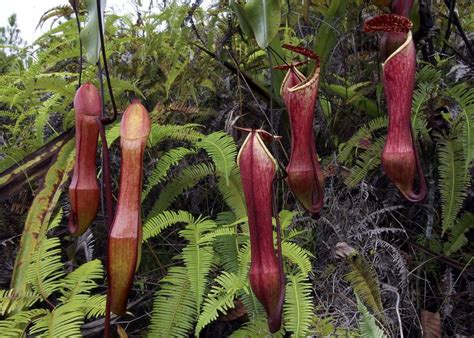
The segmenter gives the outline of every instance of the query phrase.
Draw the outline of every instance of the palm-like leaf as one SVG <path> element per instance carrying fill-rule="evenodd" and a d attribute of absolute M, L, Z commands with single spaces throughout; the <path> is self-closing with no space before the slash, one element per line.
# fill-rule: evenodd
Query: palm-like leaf
<path fill-rule="evenodd" d="M 149 214 L 148 218 L 152 217 L 168 208 L 175 198 L 184 191 L 196 185 L 201 179 L 214 174 L 214 169 L 209 165 L 205 163 L 201 163 L 186 168 L 176 177 L 170 180 L 170 181 L 163 189 Z"/>
<path fill-rule="evenodd" d="M 189 212 L 180 210 L 176 212 L 174 211 L 163 211 L 163 212 L 148 218 L 143 227 L 143 240 L 145 241 L 152 237 L 155 237 L 168 227 L 178 223 L 190 224 L 194 222 L 193 216 Z"/>
<path fill-rule="evenodd" d="M 61 262 L 60 247 L 61 244 L 58 238 L 45 238 L 40 242 L 39 247 L 32 256 L 32 260 L 25 279 L 25 283 L 31 285 L 32 289 L 39 293 L 44 299 L 48 299 L 49 296 L 61 288 L 62 284 L 61 278 L 64 276 L 63 263 Z"/>
<path fill-rule="evenodd" d="M 312 322 L 313 313 L 314 313 L 312 294 L 312 286 L 305 274 L 298 274 L 296 275 L 291 275 L 287 276 L 288 280 L 286 287 L 284 310 L 284 314 L 286 319 L 285 324 L 285 329 L 288 331 L 293 332 L 292 337 L 302 337 L 307 336 L 309 328 Z"/>
<path fill-rule="evenodd" d="M 444 244 L 444 253 L 449 256 L 454 253 L 461 249 L 468 241 L 468 240 L 465 234 L 469 229 L 474 228 L 474 214 L 470 213 L 465 213 L 454 226 L 451 233 L 450 240 Z"/>
<path fill-rule="evenodd" d="M 169 269 L 167 276 L 160 281 L 160 288 L 155 297 L 153 307 L 153 313 L 150 326 L 150 337 L 182 337 L 187 336 L 192 329 L 196 314 L 196 302 L 190 287 L 190 283 L 186 268 L 182 266 L 177 266 Z"/>
<path fill-rule="evenodd" d="M 184 238 L 189 241 L 188 245 L 183 249 L 183 257 L 190 282 L 191 282 L 190 287 L 195 299 L 197 312 L 199 312 L 207 280 L 207 276 L 209 273 L 214 255 L 212 244 L 212 238 L 203 236 L 215 229 L 216 225 L 214 221 L 207 219 L 197 219 L 180 232 L 180 235 Z"/>
<path fill-rule="evenodd" d="M 361 301 L 357 296 L 357 303 L 358 309 L 361 315 L 361 318 L 359 324 L 360 332 L 362 337 L 373 338 L 385 338 L 387 337 L 384 332 L 376 323 L 374 316 L 371 315 L 365 305 Z"/>
<path fill-rule="evenodd" d="M 212 159 L 216 167 L 216 171 L 221 174 L 224 179 L 227 186 L 229 186 L 229 176 L 231 175 L 231 171 L 235 166 L 235 159 L 237 151 L 234 140 L 228 135 L 223 132 L 217 132 L 204 136 L 201 140 L 196 143 L 196 146 L 204 149 Z"/>
<path fill-rule="evenodd" d="M 458 139 L 446 139 L 440 138 L 439 143 L 438 155 L 439 157 L 439 185 L 442 203 L 442 225 L 443 233 L 452 227 L 466 195 L 466 189 L 469 182 L 468 178 L 465 174 L 464 168 L 465 168 L 463 144 Z"/>
<path fill-rule="evenodd" d="M 156 165 L 153 169 L 148 175 L 148 181 L 144 190 L 142 194 L 142 201 L 145 199 L 153 187 L 162 182 L 166 179 L 169 169 L 173 166 L 177 164 L 186 156 L 195 153 L 194 149 L 183 148 L 185 147 L 181 147 L 172 149 L 165 153 L 157 160 Z"/>

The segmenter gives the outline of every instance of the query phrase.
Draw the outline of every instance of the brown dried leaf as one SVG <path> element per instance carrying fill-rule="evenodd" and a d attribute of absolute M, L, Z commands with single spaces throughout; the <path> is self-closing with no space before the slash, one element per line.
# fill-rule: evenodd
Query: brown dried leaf
<path fill-rule="evenodd" d="M 439 312 L 433 313 L 429 311 L 423 309 L 421 312 L 421 321 L 423 332 L 423 338 L 441 338 L 441 325 L 440 316 Z"/>

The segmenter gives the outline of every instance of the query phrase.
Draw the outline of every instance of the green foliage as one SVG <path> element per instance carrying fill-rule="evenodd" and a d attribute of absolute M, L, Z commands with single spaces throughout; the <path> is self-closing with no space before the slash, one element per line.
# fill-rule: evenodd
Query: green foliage
<path fill-rule="evenodd" d="M 155 296 L 149 334 L 150 337 L 160 336 L 169 337 L 178 337 L 187 336 L 192 329 L 195 316 L 196 316 L 196 301 L 190 287 L 190 281 L 185 267 L 181 266 L 170 267 L 167 274 L 160 282 L 160 288 Z"/>
<path fill-rule="evenodd" d="M 105 0 L 101 0 L 101 13 L 98 13 L 97 9 L 97 5 L 95 0 L 85 0 L 86 5 L 88 14 L 88 20 L 84 28 L 81 33 L 81 40 L 83 44 L 86 51 L 86 55 L 87 61 L 91 64 L 96 64 L 99 60 L 100 45 L 99 32 L 99 17 L 102 22 L 104 21 L 103 15 L 105 7 Z"/>
<path fill-rule="evenodd" d="M 456 224 L 452 227 L 449 241 L 444 244 L 443 250 L 445 255 L 449 256 L 458 251 L 469 241 L 466 236 L 466 232 L 473 228 L 474 228 L 474 214 L 467 212 L 460 217 Z"/>
<path fill-rule="evenodd" d="M 221 173 L 225 180 L 227 186 L 229 186 L 229 178 L 231 171 L 235 166 L 235 159 L 237 152 L 236 146 L 234 140 L 228 135 L 222 132 L 217 132 L 204 136 L 196 145 L 201 148 L 205 149 L 214 162 L 217 171 Z"/>
<path fill-rule="evenodd" d="M 442 223 L 443 233 L 451 228 L 462 206 L 463 201 L 466 195 L 466 188 L 469 182 L 464 170 L 464 153 L 463 144 L 457 139 L 446 139 L 442 138 L 438 141 L 439 145 L 438 153 L 439 161 L 439 187 L 441 196 L 443 221 Z"/>
<path fill-rule="evenodd" d="M 355 252 L 348 257 L 347 260 L 351 269 L 349 273 L 345 275 L 345 279 L 350 282 L 354 291 L 370 308 L 375 314 L 381 318 L 383 317 L 383 309 L 381 301 L 381 297 L 378 278 L 374 269 L 359 253 Z"/>
<path fill-rule="evenodd" d="M 276 35 L 279 29 L 281 18 L 281 9 L 280 0 L 247 0 L 245 6 L 245 10 L 248 22 L 252 29 L 258 45 L 263 49 L 267 47 Z"/>
<path fill-rule="evenodd" d="M 359 324 L 360 332 L 362 337 L 373 338 L 383 338 L 387 337 L 384 332 L 377 324 L 374 316 L 370 314 L 367 308 L 361 301 L 357 296 L 357 306 L 360 313 L 361 317 Z"/>
<path fill-rule="evenodd" d="M 287 276 L 288 280 L 287 286 L 286 286 L 284 314 L 286 319 L 285 326 L 285 330 L 292 332 L 292 337 L 300 337 L 307 336 L 309 328 L 312 322 L 313 311 L 312 284 L 308 282 L 305 272 L 304 274 L 292 275 Z"/>

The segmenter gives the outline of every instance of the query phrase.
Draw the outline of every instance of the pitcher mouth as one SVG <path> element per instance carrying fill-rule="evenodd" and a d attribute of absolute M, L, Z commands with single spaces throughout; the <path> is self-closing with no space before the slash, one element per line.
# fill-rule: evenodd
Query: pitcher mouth
<path fill-rule="evenodd" d="M 382 62 L 382 67 L 385 67 L 386 64 L 404 49 L 411 43 L 413 39 L 411 31 L 408 31 L 407 36 L 407 37 L 404 43 L 399 47 L 391 54 L 390 54 L 384 62 Z"/>

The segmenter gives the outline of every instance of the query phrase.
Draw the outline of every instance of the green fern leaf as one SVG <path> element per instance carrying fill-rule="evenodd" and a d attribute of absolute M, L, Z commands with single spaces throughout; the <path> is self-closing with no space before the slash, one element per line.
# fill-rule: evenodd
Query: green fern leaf
<path fill-rule="evenodd" d="M 30 308 L 32 306 L 37 302 L 42 299 L 41 295 L 36 292 L 37 291 L 31 290 L 26 291 L 23 293 L 18 293 L 13 289 L 8 290 L 0 290 L 0 315 L 4 316 L 11 313 L 14 313 L 26 308 Z"/>
<path fill-rule="evenodd" d="M 82 337 L 80 328 L 84 321 L 83 317 L 84 317 L 83 313 L 79 310 L 78 304 L 69 303 L 57 307 L 46 315 L 35 321 L 30 330 L 31 335 L 43 337 Z"/>
<path fill-rule="evenodd" d="M 218 318 L 220 312 L 225 314 L 227 310 L 234 308 L 234 297 L 241 288 L 243 286 L 238 275 L 224 271 L 221 275 L 216 278 L 217 285 L 213 286 L 204 302 L 202 311 L 199 316 L 196 328 L 196 336 L 199 336 L 200 331 L 208 324 Z"/>
<path fill-rule="evenodd" d="M 61 244 L 59 239 L 54 237 L 55 238 L 44 239 L 40 242 L 38 250 L 34 253 L 25 279 L 25 283 L 31 285 L 32 289 L 38 293 L 46 300 L 49 296 L 62 287 L 62 279 L 64 275 L 63 264 L 61 261 Z"/>
<path fill-rule="evenodd" d="M 282 241 L 282 252 L 283 256 L 287 258 L 292 263 L 298 266 L 300 270 L 303 275 L 307 275 L 312 269 L 310 258 L 314 258 L 311 252 L 310 252 L 296 244 L 292 242 Z"/>
<path fill-rule="evenodd" d="M 454 226 L 452 230 L 449 242 L 445 243 L 444 248 L 444 254 L 448 256 L 456 252 L 462 248 L 468 241 L 467 237 L 465 235 L 466 232 L 472 228 L 474 228 L 474 214 L 466 212 L 458 221 Z"/>
<path fill-rule="evenodd" d="M 0 320 L 0 331 L 2 337 L 25 337 L 25 329 L 30 323 L 47 314 L 49 312 L 45 309 L 35 309 L 33 310 L 25 311 L 21 311 L 3 320 Z"/>
<path fill-rule="evenodd" d="M 464 153 L 462 143 L 455 139 L 440 139 L 438 152 L 439 162 L 439 185 L 442 203 L 442 225 L 443 233 L 452 227 L 466 195 L 466 189 L 469 183 L 468 179 L 464 172 Z"/>
<path fill-rule="evenodd" d="M 462 83 L 446 90 L 446 94 L 452 97 L 458 102 L 461 113 L 462 129 L 462 140 L 464 152 L 465 164 L 465 174 L 469 176 L 469 169 L 471 166 L 474 159 L 474 89 L 470 88 L 467 84 Z"/>
<path fill-rule="evenodd" d="M 364 305 L 356 294 L 358 309 L 361 315 L 361 319 L 359 323 L 360 332 L 362 337 L 373 338 L 385 338 L 387 337 L 384 332 L 376 323 L 374 316 L 371 315 L 365 305 Z"/>
<path fill-rule="evenodd" d="M 361 156 L 357 160 L 356 164 L 351 170 L 351 174 L 345 180 L 345 184 L 350 187 L 354 187 L 362 181 L 368 174 L 372 170 L 379 166 L 381 161 L 381 153 L 385 142 L 385 138 L 381 137 L 375 141 L 367 151 L 363 152 Z"/>
<path fill-rule="evenodd" d="M 234 213 L 237 219 L 239 219 L 247 216 L 246 211 L 246 206 L 242 188 L 239 170 L 237 166 L 234 166 L 231 170 L 229 178 L 228 185 L 227 185 L 225 180 L 221 179 L 218 180 L 218 188 L 223 197 L 224 200 L 229 207 Z"/>
<path fill-rule="evenodd" d="M 303 337 L 307 336 L 311 324 L 314 311 L 313 305 L 312 292 L 312 286 L 305 274 L 298 274 L 296 275 L 291 275 L 287 276 L 288 283 L 287 281 L 285 296 L 284 313 L 286 319 L 285 324 L 285 331 L 293 332 L 292 337 Z"/>
<path fill-rule="evenodd" d="M 86 298 L 81 304 L 80 308 L 84 315 L 85 319 L 91 319 L 103 316 L 105 316 L 106 304 L 106 295 L 93 295 Z"/>
<path fill-rule="evenodd" d="M 355 293 L 361 297 L 365 304 L 367 304 L 376 315 L 382 318 L 383 314 L 383 309 L 381 301 L 381 297 L 378 279 L 375 270 L 359 253 L 355 252 L 346 258 L 352 270 L 343 277 L 351 284 Z"/>
<path fill-rule="evenodd" d="M 148 216 L 148 218 L 152 217 L 168 208 L 175 198 L 185 190 L 194 186 L 202 179 L 208 176 L 214 175 L 214 169 L 209 165 L 205 163 L 201 163 L 186 168 L 178 175 L 174 178 L 170 180 L 168 184 L 163 189 Z"/>
<path fill-rule="evenodd" d="M 230 337 L 233 338 L 246 338 L 251 337 L 262 338 L 266 338 L 270 337 L 274 338 L 281 337 L 285 337 L 281 330 L 271 335 L 268 329 L 268 324 L 266 319 L 263 315 L 257 318 L 257 319 L 247 323 L 237 330 L 233 332 Z"/>
<path fill-rule="evenodd" d="M 160 290 L 156 293 L 153 306 L 153 314 L 151 320 L 149 337 L 183 337 L 188 336 L 193 327 L 193 323 L 197 314 L 196 307 L 196 303 L 190 288 L 191 285 L 188 277 L 186 268 L 181 266 L 170 267 L 167 276 L 160 281 Z"/>
<path fill-rule="evenodd" d="M 61 288 L 62 296 L 60 299 L 62 303 L 66 303 L 70 300 L 74 299 L 78 294 L 89 295 L 90 291 L 98 286 L 96 280 L 102 280 L 104 271 L 103 266 L 100 260 L 95 259 L 80 266 L 72 272 L 70 273 L 63 279 Z"/>
<path fill-rule="evenodd" d="M 202 138 L 202 134 L 194 130 L 201 125 L 196 124 L 176 125 L 159 125 L 153 124 L 149 138 L 151 145 L 156 145 L 166 139 L 178 141 L 182 141 L 195 142 Z"/>
<path fill-rule="evenodd" d="M 172 211 L 164 211 L 161 213 L 154 216 L 149 217 L 143 226 L 143 241 L 146 241 L 152 237 L 155 237 L 168 227 L 178 223 L 190 224 L 194 222 L 193 216 L 188 212 L 179 210 L 178 212 Z"/>
<path fill-rule="evenodd" d="M 229 186 L 229 178 L 232 169 L 235 165 L 235 160 L 237 152 L 236 144 L 232 138 L 223 132 L 217 132 L 204 136 L 201 140 L 196 143 L 196 146 L 204 149 L 213 160 L 217 172 L 223 174 L 221 175 L 225 178 L 226 186 Z"/>
<path fill-rule="evenodd" d="M 192 149 L 185 148 L 183 147 L 179 147 L 170 150 L 164 154 L 156 161 L 156 165 L 153 169 L 148 176 L 148 181 L 145 189 L 142 194 L 142 201 L 145 199 L 153 187 L 162 182 L 166 179 L 169 169 L 173 166 L 177 164 L 186 156 L 196 152 Z"/>
<path fill-rule="evenodd" d="M 206 234 L 212 231 L 217 227 L 214 221 L 207 219 L 197 219 L 196 221 L 191 223 L 184 229 L 180 231 L 180 236 L 189 241 L 189 242 L 183 250 L 183 259 L 185 263 L 189 279 L 191 283 L 190 287 L 195 299 L 197 312 L 199 312 L 201 307 L 202 299 L 206 285 L 207 279 L 212 263 L 214 257 L 214 253 L 212 245 L 212 238 L 205 237 Z"/>

